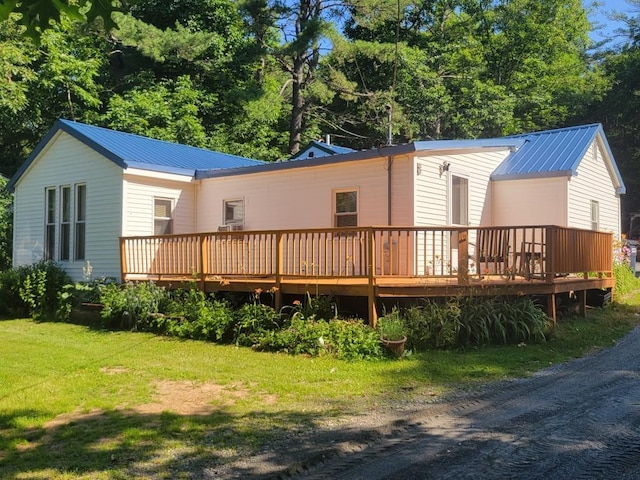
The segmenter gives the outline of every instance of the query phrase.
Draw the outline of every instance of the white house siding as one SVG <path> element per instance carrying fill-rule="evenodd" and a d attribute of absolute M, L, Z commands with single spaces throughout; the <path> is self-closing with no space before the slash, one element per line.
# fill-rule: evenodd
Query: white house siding
<path fill-rule="evenodd" d="M 47 187 L 73 186 L 86 183 L 86 259 L 91 262 L 94 277 L 101 276 L 120 277 L 118 237 L 120 233 L 122 182 L 122 171 L 118 166 L 66 133 L 60 132 L 39 155 L 23 175 L 15 187 L 14 266 L 29 264 L 44 258 L 45 191 Z M 64 269 L 76 280 L 81 280 L 86 261 L 60 261 Z M 59 250 L 59 228 L 56 229 L 56 255 Z M 71 249 L 73 257 L 74 232 L 72 227 L 71 240 Z M 60 194 L 58 189 L 57 201 L 59 205 Z"/>
<path fill-rule="evenodd" d="M 492 182 L 492 199 L 494 224 L 498 226 L 553 225 L 568 226 L 567 177 L 556 177 L 498 181 Z"/>
<path fill-rule="evenodd" d="M 164 174 L 156 172 L 147 172 L 139 171 L 132 173 L 126 170 L 124 175 L 123 216 L 123 236 L 154 235 L 154 198 L 172 200 L 173 233 L 180 234 L 196 232 L 196 224 L 195 185 L 191 181 L 191 177 Z"/>
<path fill-rule="evenodd" d="M 199 189 L 197 231 L 215 231 L 223 222 L 223 200 L 243 199 L 245 208 L 244 229 L 250 230 L 325 228 L 334 226 L 334 191 L 354 189 L 358 191 L 358 226 L 388 225 L 388 160 L 383 157 L 369 160 L 356 161 L 327 165 L 207 179 L 203 180 Z M 412 225 L 412 162 L 407 156 L 393 158 L 392 166 L 392 204 L 391 221 L 393 225 Z M 362 251 L 354 248 L 351 252 L 345 245 L 352 241 L 348 237 L 332 241 L 333 248 L 340 248 L 346 258 L 334 259 L 337 266 L 332 267 L 334 274 L 342 274 L 346 264 L 363 265 L 364 259 L 358 258 Z M 306 263 L 316 269 L 325 269 L 323 246 Z M 377 259 L 379 272 L 383 261 L 381 257 Z M 293 257 L 288 260 L 294 264 L 301 261 Z M 353 271 L 354 275 L 365 272 Z"/>
<path fill-rule="evenodd" d="M 445 226 L 450 224 L 449 212 L 451 175 L 468 178 L 468 222 L 470 226 L 491 225 L 493 221 L 491 214 L 491 194 L 489 188 L 491 173 L 510 152 L 506 150 L 469 153 L 459 153 L 419 156 L 415 160 L 415 179 L 414 188 L 415 192 L 414 225 L 419 226 Z M 417 238 L 418 260 L 418 274 L 434 274 L 443 275 L 452 274 L 457 262 L 457 238 L 449 245 L 449 239 L 447 235 L 434 238 Z M 445 162 L 450 165 L 448 172 L 440 173 L 440 168 Z M 472 234 L 469 239 L 472 249 L 475 239 Z"/>
<path fill-rule="evenodd" d="M 250 230 L 312 228 L 332 227 L 334 223 L 333 192 L 338 189 L 356 189 L 358 193 L 358 226 L 387 225 L 387 159 L 378 158 L 372 160 L 356 161 L 319 166 L 204 179 L 199 189 L 198 198 L 197 230 L 201 232 L 214 231 L 223 223 L 223 204 L 224 200 L 244 199 L 245 216 L 244 228 Z M 394 158 L 392 170 L 392 223 L 396 225 L 411 224 L 411 164 L 407 157 Z"/>
<path fill-rule="evenodd" d="M 572 177 L 568 186 L 568 194 L 569 214 L 568 225 L 572 227 L 591 229 L 591 200 L 599 201 L 599 231 L 612 231 L 618 239 L 621 231 L 620 206 L 620 200 L 616 193 L 608 170 L 605 163 L 602 150 L 596 141 L 594 141 L 577 168 L 577 175 Z"/>

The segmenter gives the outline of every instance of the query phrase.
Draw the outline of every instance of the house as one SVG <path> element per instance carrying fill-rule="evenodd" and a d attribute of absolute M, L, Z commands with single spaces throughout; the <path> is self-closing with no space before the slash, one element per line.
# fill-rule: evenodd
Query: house
<path fill-rule="evenodd" d="M 197 171 L 259 165 L 259 161 L 156 140 L 60 119 L 43 139 L 9 182 L 8 187 L 14 191 L 14 239 L 13 266 L 30 264 L 44 258 L 58 261 L 76 281 L 83 278 L 83 268 L 90 260 L 94 275 L 120 278 L 119 236 L 194 232 L 196 228 L 196 211 L 198 187 L 195 177 Z"/>
<path fill-rule="evenodd" d="M 45 257 L 60 262 L 75 279 L 82 279 L 82 268 L 89 259 L 95 274 L 120 278 L 121 255 L 118 238 L 170 234 L 373 226 L 475 228 L 469 231 L 469 246 L 459 251 L 458 239 L 441 234 L 438 240 L 414 239 L 401 245 L 399 239 L 388 237 L 381 244 L 376 274 L 430 275 L 435 273 L 434 257 L 452 273 L 459 259 L 476 250 L 478 260 L 487 246 L 476 227 L 548 225 L 620 233 L 620 196 L 626 190 L 601 126 L 594 124 L 493 139 L 423 141 L 357 152 L 316 141 L 291 160 L 269 163 L 155 140 L 60 119 L 8 183 L 15 193 L 14 265 L 28 264 Z M 403 255 L 418 259 L 418 251 L 424 257 L 430 256 L 430 266 L 414 267 L 392 259 Z M 506 239 L 514 255 L 521 245 L 537 243 L 524 237 L 514 240 L 515 233 Z M 536 253 L 521 251 L 521 257 Z"/>

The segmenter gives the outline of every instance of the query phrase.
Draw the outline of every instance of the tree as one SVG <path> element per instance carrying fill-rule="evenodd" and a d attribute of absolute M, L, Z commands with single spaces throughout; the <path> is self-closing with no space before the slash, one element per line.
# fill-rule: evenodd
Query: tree
<path fill-rule="evenodd" d="M 105 28 L 108 30 L 116 26 L 110 15 L 118 9 L 114 0 L 59 0 L 53 1 L 31 0 L 0 0 L 0 22 L 7 20 L 12 14 L 16 14 L 18 23 L 26 27 L 26 34 L 35 40 L 39 40 L 42 33 L 51 28 L 53 24 L 60 23 L 62 16 L 77 20 L 85 20 L 90 23 L 99 17 L 103 20 Z"/>
<path fill-rule="evenodd" d="M 0 271 L 10 268 L 12 264 L 13 227 L 13 195 L 6 190 L 7 179 L 0 175 Z"/>
<path fill-rule="evenodd" d="M 603 96 L 590 104 L 588 114 L 577 120 L 582 121 L 602 122 L 603 126 L 627 188 L 627 193 L 622 197 L 623 223 L 623 231 L 628 227 L 628 214 L 640 210 L 640 36 L 638 36 L 638 25 L 640 25 L 640 2 L 634 2 L 638 7 L 638 14 L 634 17 L 626 17 L 626 25 L 627 41 L 608 52 L 604 52 L 600 66 L 604 71 L 609 81 L 609 87 Z"/>
<path fill-rule="evenodd" d="M 492 136 L 559 126 L 601 93 L 604 84 L 598 70 L 593 70 L 586 53 L 589 26 L 579 0 L 518 0 L 495 2 L 483 0 L 441 0 L 407 3 L 403 2 L 377 2 L 373 10 L 353 9 L 344 29 L 350 42 L 337 43 L 322 67 L 325 78 L 340 95 L 335 96 L 332 106 L 334 124 L 349 123 L 356 142 L 380 143 L 384 122 L 384 104 L 393 106 L 394 134 L 400 142 L 420 138 L 448 138 Z"/>

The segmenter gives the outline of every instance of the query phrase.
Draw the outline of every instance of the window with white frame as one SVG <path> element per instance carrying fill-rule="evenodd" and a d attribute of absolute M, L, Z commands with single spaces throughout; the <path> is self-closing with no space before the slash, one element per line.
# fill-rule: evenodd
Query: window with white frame
<path fill-rule="evenodd" d="M 60 189 L 60 221 L 59 244 L 59 260 L 63 261 L 67 261 L 70 259 L 71 245 L 71 186 L 62 186 Z"/>
<path fill-rule="evenodd" d="M 172 199 L 154 198 L 154 235 L 158 235 L 173 234 L 172 208 Z"/>
<path fill-rule="evenodd" d="M 223 213 L 223 225 L 244 225 L 244 199 L 234 199 L 232 200 L 224 200 Z"/>
<path fill-rule="evenodd" d="M 67 185 L 49 187 L 45 188 L 45 222 L 44 245 L 44 256 L 45 260 L 70 261 L 73 250 L 73 260 L 84 260 L 86 245 L 86 184 L 76 184 L 75 186 Z"/>
<path fill-rule="evenodd" d="M 45 189 L 45 227 L 44 250 L 44 260 L 55 260 L 56 225 L 56 198 L 57 189 L 54 187 L 49 187 Z"/>
<path fill-rule="evenodd" d="M 339 191 L 334 191 L 334 227 L 352 227 L 358 225 L 358 190 L 341 190 Z"/>
<path fill-rule="evenodd" d="M 468 225 L 468 180 L 467 178 L 452 174 L 451 177 L 450 212 L 451 224 L 456 225 Z"/>
<path fill-rule="evenodd" d="M 591 218 L 591 229 L 594 230 L 599 230 L 599 202 L 592 199 L 591 204 L 590 210 Z"/>
<path fill-rule="evenodd" d="M 75 231 L 74 254 L 74 260 L 84 260 L 86 253 L 86 184 L 77 184 L 75 187 Z"/>

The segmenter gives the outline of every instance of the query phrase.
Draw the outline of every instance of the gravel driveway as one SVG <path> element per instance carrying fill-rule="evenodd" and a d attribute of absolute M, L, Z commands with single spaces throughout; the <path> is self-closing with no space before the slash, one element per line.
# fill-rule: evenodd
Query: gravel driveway
<path fill-rule="evenodd" d="M 384 479 L 389 478 L 416 479 L 622 479 L 640 479 L 640 326 L 613 347 L 596 352 L 584 358 L 544 370 L 529 378 L 494 384 L 482 392 L 466 397 L 432 404 L 413 412 L 394 416 L 356 419 L 352 425 L 325 431 L 307 439 L 299 439 L 233 465 L 231 469 L 215 472 L 216 478 Z"/>

